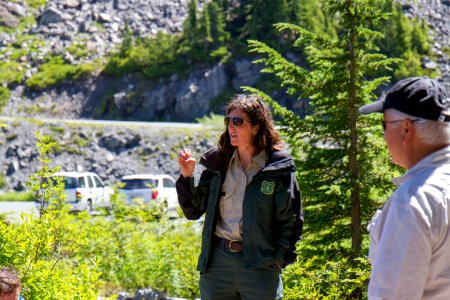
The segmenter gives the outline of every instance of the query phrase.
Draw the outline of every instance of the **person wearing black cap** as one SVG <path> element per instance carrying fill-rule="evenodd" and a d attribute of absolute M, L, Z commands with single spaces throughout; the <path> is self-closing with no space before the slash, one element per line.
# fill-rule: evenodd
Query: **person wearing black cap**
<path fill-rule="evenodd" d="M 364 114 L 379 112 L 384 114 L 383 128 L 385 140 L 393 162 L 407 169 L 404 175 L 393 180 L 398 187 L 385 204 L 382 210 L 378 210 L 368 226 L 371 241 L 369 255 L 372 269 L 368 292 L 368 299 L 411 300 L 418 299 L 441 300 L 450 300 L 450 99 L 444 87 L 435 80 L 425 77 L 412 77 L 397 82 L 387 93 L 385 98 L 360 108 L 360 112 Z"/>

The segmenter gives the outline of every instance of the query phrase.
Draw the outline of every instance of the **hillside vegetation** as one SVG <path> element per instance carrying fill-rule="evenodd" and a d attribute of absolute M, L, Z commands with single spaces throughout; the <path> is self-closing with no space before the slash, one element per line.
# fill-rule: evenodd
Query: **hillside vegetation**
<path fill-rule="evenodd" d="M 150 79 L 158 79 L 177 74 L 186 76 L 191 71 L 220 62 L 226 63 L 237 57 L 253 57 L 248 51 L 247 39 L 256 39 L 274 46 L 282 53 L 290 53 L 291 57 L 309 68 L 304 51 L 289 46 L 291 35 L 278 33 L 272 24 L 283 22 L 297 24 L 325 37 L 338 37 L 341 30 L 339 20 L 327 13 L 318 1 L 306 0 L 247 1 L 225 0 L 216 0 L 205 2 L 200 10 L 196 0 L 189 1 L 188 14 L 183 24 L 182 32 L 169 34 L 161 32 L 155 36 L 138 36 L 125 27 L 122 32 L 122 43 L 107 56 L 91 59 L 93 52 L 87 48 L 86 43 L 73 41 L 63 50 L 59 48 L 58 53 L 47 52 L 43 58 L 37 53 L 48 47 L 45 36 L 30 33 L 30 28 L 35 25 L 38 8 L 46 4 L 45 0 L 27 1 L 29 13 L 21 19 L 20 25 L 13 29 L 2 27 L 0 29 L 20 37 L 16 41 L 1 48 L 0 56 L 9 58 L 0 62 L 0 106 L 4 106 L 10 97 L 10 89 L 22 84 L 29 90 L 43 90 L 59 84 L 68 79 L 75 80 L 99 74 L 119 77 L 132 73 L 140 73 Z M 421 62 L 424 57 L 432 57 L 429 30 L 423 20 L 407 17 L 403 14 L 401 5 L 389 0 L 381 7 L 382 11 L 391 14 L 386 20 L 370 27 L 384 34 L 390 38 L 376 42 L 381 52 L 389 57 L 398 57 L 404 59 L 396 69 L 384 70 L 382 75 L 392 76 L 397 79 L 412 75 L 423 74 L 433 76 L 438 74 L 438 69 L 425 69 Z M 25 59 L 32 56 L 33 60 Z"/>

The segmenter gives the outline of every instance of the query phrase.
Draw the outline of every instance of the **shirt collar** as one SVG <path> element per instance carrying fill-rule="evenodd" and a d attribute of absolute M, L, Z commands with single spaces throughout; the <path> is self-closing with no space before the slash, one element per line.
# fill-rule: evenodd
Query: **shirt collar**
<path fill-rule="evenodd" d="M 268 155 L 266 151 L 264 149 L 256 155 L 253 159 L 257 163 L 261 166 L 261 168 L 265 166 L 268 160 Z"/>
<path fill-rule="evenodd" d="M 410 169 L 402 176 L 393 179 L 393 182 L 398 185 L 399 185 L 406 181 L 410 178 L 421 172 L 425 168 L 430 168 L 430 166 L 435 168 L 441 165 L 445 164 L 449 164 L 450 160 L 450 145 L 443 148 L 430 154 L 424 158 L 415 165 Z"/>
<path fill-rule="evenodd" d="M 264 149 L 252 158 L 252 162 L 254 161 L 262 168 L 265 166 L 268 160 L 268 155 L 266 151 Z M 237 160 L 238 158 L 238 153 L 236 148 L 231 158 L 231 161 Z"/>

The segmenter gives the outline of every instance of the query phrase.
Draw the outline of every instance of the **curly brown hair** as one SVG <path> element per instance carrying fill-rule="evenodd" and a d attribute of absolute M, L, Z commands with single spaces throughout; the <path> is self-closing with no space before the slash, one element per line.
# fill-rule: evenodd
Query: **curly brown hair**
<path fill-rule="evenodd" d="M 256 154 L 264 149 L 269 153 L 275 151 L 281 150 L 284 148 L 284 144 L 279 133 L 275 128 L 273 124 L 273 120 L 271 112 L 267 104 L 262 101 L 257 95 L 237 94 L 231 100 L 226 107 L 226 114 L 228 115 L 233 109 L 238 109 L 245 113 L 249 118 L 250 122 L 253 124 L 259 124 L 259 129 L 253 140 L 253 146 Z M 228 130 L 228 126 L 226 126 L 225 130 L 221 135 L 219 139 L 218 146 L 219 152 L 222 154 L 225 161 L 229 161 L 234 150 L 234 146 L 231 145 L 229 132 Z"/>

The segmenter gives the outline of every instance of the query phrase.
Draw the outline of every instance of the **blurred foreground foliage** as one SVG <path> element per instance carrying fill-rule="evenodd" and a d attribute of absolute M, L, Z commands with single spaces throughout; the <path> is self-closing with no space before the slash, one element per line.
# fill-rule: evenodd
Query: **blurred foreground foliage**
<path fill-rule="evenodd" d="M 23 285 L 22 295 L 27 299 L 95 299 L 100 295 L 114 299 L 117 292 L 126 290 L 132 293 L 137 289 L 150 287 L 155 290 L 176 296 L 190 298 L 198 297 L 198 274 L 195 267 L 199 249 L 199 239 L 198 224 L 181 219 L 169 220 L 161 212 L 163 208 L 156 204 L 149 206 L 138 202 L 134 205 L 128 205 L 116 194 L 111 200 L 111 207 L 102 214 L 93 217 L 85 213 L 70 213 L 65 201 L 62 182 L 58 182 L 55 186 L 48 185 L 43 179 L 56 171 L 59 167 L 51 167 L 51 152 L 55 142 L 48 137 L 38 135 L 38 148 L 42 165 L 40 170 L 30 179 L 29 186 L 33 191 L 46 189 L 45 198 L 49 205 L 41 205 L 39 217 L 29 214 L 22 214 L 21 219 L 18 223 L 9 222 L 0 217 L 0 267 L 11 267 L 17 270 Z"/>

